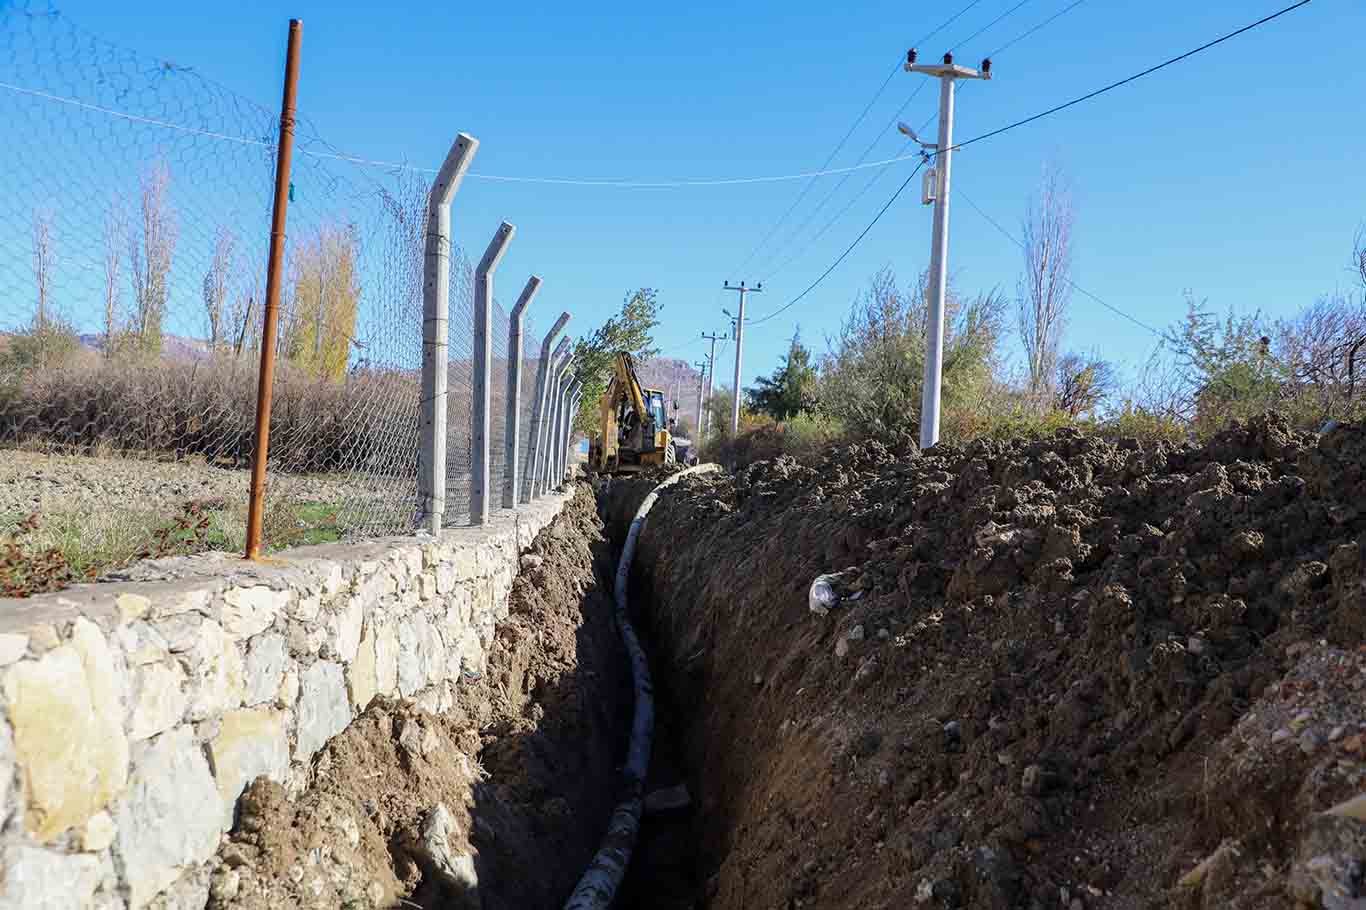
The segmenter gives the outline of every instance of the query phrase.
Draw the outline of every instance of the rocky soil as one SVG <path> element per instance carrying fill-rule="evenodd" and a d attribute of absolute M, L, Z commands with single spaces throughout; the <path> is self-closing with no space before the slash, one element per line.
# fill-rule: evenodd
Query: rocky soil
<path fill-rule="evenodd" d="M 591 494 L 583 487 L 565 513 L 537 537 L 510 594 L 511 614 L 499 627 L 488 671 L 482 678 L 465 680 L 456 709 L 436 717 L 409 703 L 378 700 L 315 758 L 312 784 L 297 794 L 261 778 L 250 787 L 210 880 L 210 910 L 278 910 L 283 907 L 366 910 L 399 906 L 426 908 L 559 908 L 595 851 L 614 801 L 615 768 L 624 750 L 630 692 L 625 661 L 611 616 L 610 556 Z"/>
<path fill-rule="evenodd" d="M 709 908 L 1237 908 L 1366 907 L 1366 426 L 1341 426 L 1323 435 L 1299 435 L 1272 415 L 1231 430 L 1199 448 L 1091 438 L 1067 429 L 1044 441 L 986 441 L 922 454 L 869 444 L 840 447 L 812 466 L 777 457 L 732 476 L 688 481 L 661 497 L 641 538 L 637 602 L 647 603 L 661 685 L 671 692 L 682 765 L 699 808 L 693 833 Z M 606 498 L 616 528 L 653 482 L 615 483 Z M 837 603 L 813 612 L 807 599 L 813 579 L 829 572 Z"/>

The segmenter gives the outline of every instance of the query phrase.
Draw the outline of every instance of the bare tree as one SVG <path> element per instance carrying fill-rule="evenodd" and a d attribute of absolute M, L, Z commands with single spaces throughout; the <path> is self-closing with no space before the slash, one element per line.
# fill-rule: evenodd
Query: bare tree
<path fill-rule="evenodd" d="M 1052 392 L 1062 335 L 1071 296 L 1072 240 L 1075 213 L 1071 196 L 1062 172 L 1054 165 L 1046 165 L 1038 195 L 1030 204 L 1023 222 L 1024 273 L 1019 282 L 1017 297 L 1019 333 L 1028 358 L 1029 390 L 1036 400 L 1044 400 Z"/>
<path fill-rule="evenodd" d="M 126 213 L 122 200 L 115 198 L 111 203 L 106 216 L 104 231 L 104 351 L 106 357 L 113 356 L 116 345 L 115 340 L 119 330 L 119 320 L 118 307 L 119 299 L 118 284 L 122 261 L 123 246 L 126 241 L 127 227 Z"/>
<path fill-rule="evenodd" d="M 53 262 L 51 227 L 52 217 L 50 213 L 34 210 L 32 229 L 33 245 L 33 269 L 37 296 L 33 327 L 35 332 L 41 334 L 45 332 L 51 317 L 51 277 Z"/>
<path fill-rule="evenodd" d="M 135 298 L 132 329 L 144 351 L 157 352 L 161 347 L 162 326 L 169 294 L 169 275 L 175 251 L 177 232 L 174 216 L 168 198 L 170 171 L 163 162 L 156 162 L 144 175 L 141 181 L 141 231 L 129 235 L 130 263 Z"/>
<path fill-rule="evenodd" d="M 1116 377 L 1113 365 L 1095 353 L 1081 354 L 1073 352 L 1063 356 L 1058 360 L 1054 390 L 1054 407 L 1074 418 L 1095 412 L 1115 390 Z"/>
<path fill-rule="evenodd" d="M 235 254 L 236 241 L 232 230 L 224 224 L 216 233 L 213 257 L 203 284 L 203 299 L 209 327 L 210 351 L 217 351 L 224 340 L 224 328 L 225 309 Z"/>

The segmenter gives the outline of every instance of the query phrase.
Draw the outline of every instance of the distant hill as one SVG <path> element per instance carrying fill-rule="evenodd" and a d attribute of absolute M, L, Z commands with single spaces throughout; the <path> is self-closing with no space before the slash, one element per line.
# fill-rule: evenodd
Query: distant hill
<path fill-rule="evenodd" d="M 697 427 L 698 407 L 698 393 L 700 373 L 685 360 L 670 358 L 655 358 L 638 363 L 637 370 L 640 380 L 646 387 L 664 390 L 667 405 L 672 416 L 675 399 L 678 405 L 677 414 L 692 427 Z"/>
<path fill-rule="evenodd" d="M 208 341 L 184 336 L 163 334 L 161 356 L 166 359 L 185 362 L 199 361 L 207 359 L 209 355 Z M 104 338 L 103 334 L 82 334 L 77 337 L 82 347 L 93 352 L 103 351 Z"/>

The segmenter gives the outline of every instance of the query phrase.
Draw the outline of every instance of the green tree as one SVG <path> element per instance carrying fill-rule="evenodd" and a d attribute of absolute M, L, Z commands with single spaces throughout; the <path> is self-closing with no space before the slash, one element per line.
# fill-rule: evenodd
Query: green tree
<path fill-rule="evenodd" d="M 1164 343 L 1174 354 L 1190 396 L 1189 413 L 1196 432 L 1202 436 L 1215 432 L 1231 420 L 1249 417 L 1277 406 L 1287 374 L 1271 349 L 1271 339 L 1260 314 L 1238 315 L 1231 310 L 1222 318 L 1208 309 L 1205 301 L 1198 302 L 1187 293 L 1187 314 L 1182 322 L 1165 334 Z"/>
<path fill-rule="evenodd" d="M 611 378 L 617 353 L 626 351 L 640 361 L 658 355 L 652 333 L 659 323 L 660 304 L 655 289 L 642 287 L 627 295 L 618 314 L 610 318 L 590 335 L 577 341 L 574 347 L 574 367 L 577 378 L 582 384 L 582 397 L 574 425 L 579 432 L 590 434 L 598 430 L 600 401 Z"/>
<path fill-rule="evenodd" d="M 745 390 L 748 398 L 747 405 L 751 410 L 767 414 L 780 422 L 812 409 L 815 403 L 815 391 L 817 379 L 817 371 L 811 360 L 811 352 L 801 343 L 799 327 L 793 334 L 788 352 L 783 356 L 781 366 L 770 376 L 757 378 L 755 387 Z"/>
<path fill-rule="evenodd" d="M 899 287 L 891 270 L 885 267 L 874 276 L 869 289 L 854 304 L 838 335 L 830 340 L 830 351 L 823 360 L 818 393 L 822 411 L 854 436 L 884 437 L 901 432 L 914 434 L 919 423 L 928 317 L 925 292 L 928 274 L 922 273 L 915 288 L 908 293 Z M 995 292 L 963 300 L 950 285 L 946 294 L 942 375 L 944 417 L 975 406 L 992 383 L 998 341 L 1001 335 L 1005 300 Z"/>

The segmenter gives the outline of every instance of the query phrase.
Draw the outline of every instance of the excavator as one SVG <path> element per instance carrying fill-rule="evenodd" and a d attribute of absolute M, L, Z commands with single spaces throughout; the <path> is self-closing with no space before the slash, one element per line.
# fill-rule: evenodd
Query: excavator
<path fill-rule="evenodd" d="M 590 439 L 588 469 L 593 474 L 623 474 L 639 472 L 655 465 L 676 463 L 676 453 L 671 421 L 667 418 L 664 391 L 643 388 L 637 374 L 634 358 L 628 352 L 618 352 L 614 362 L 614 373 L 602 398 L 600 407 L 601 431 Z"/>

